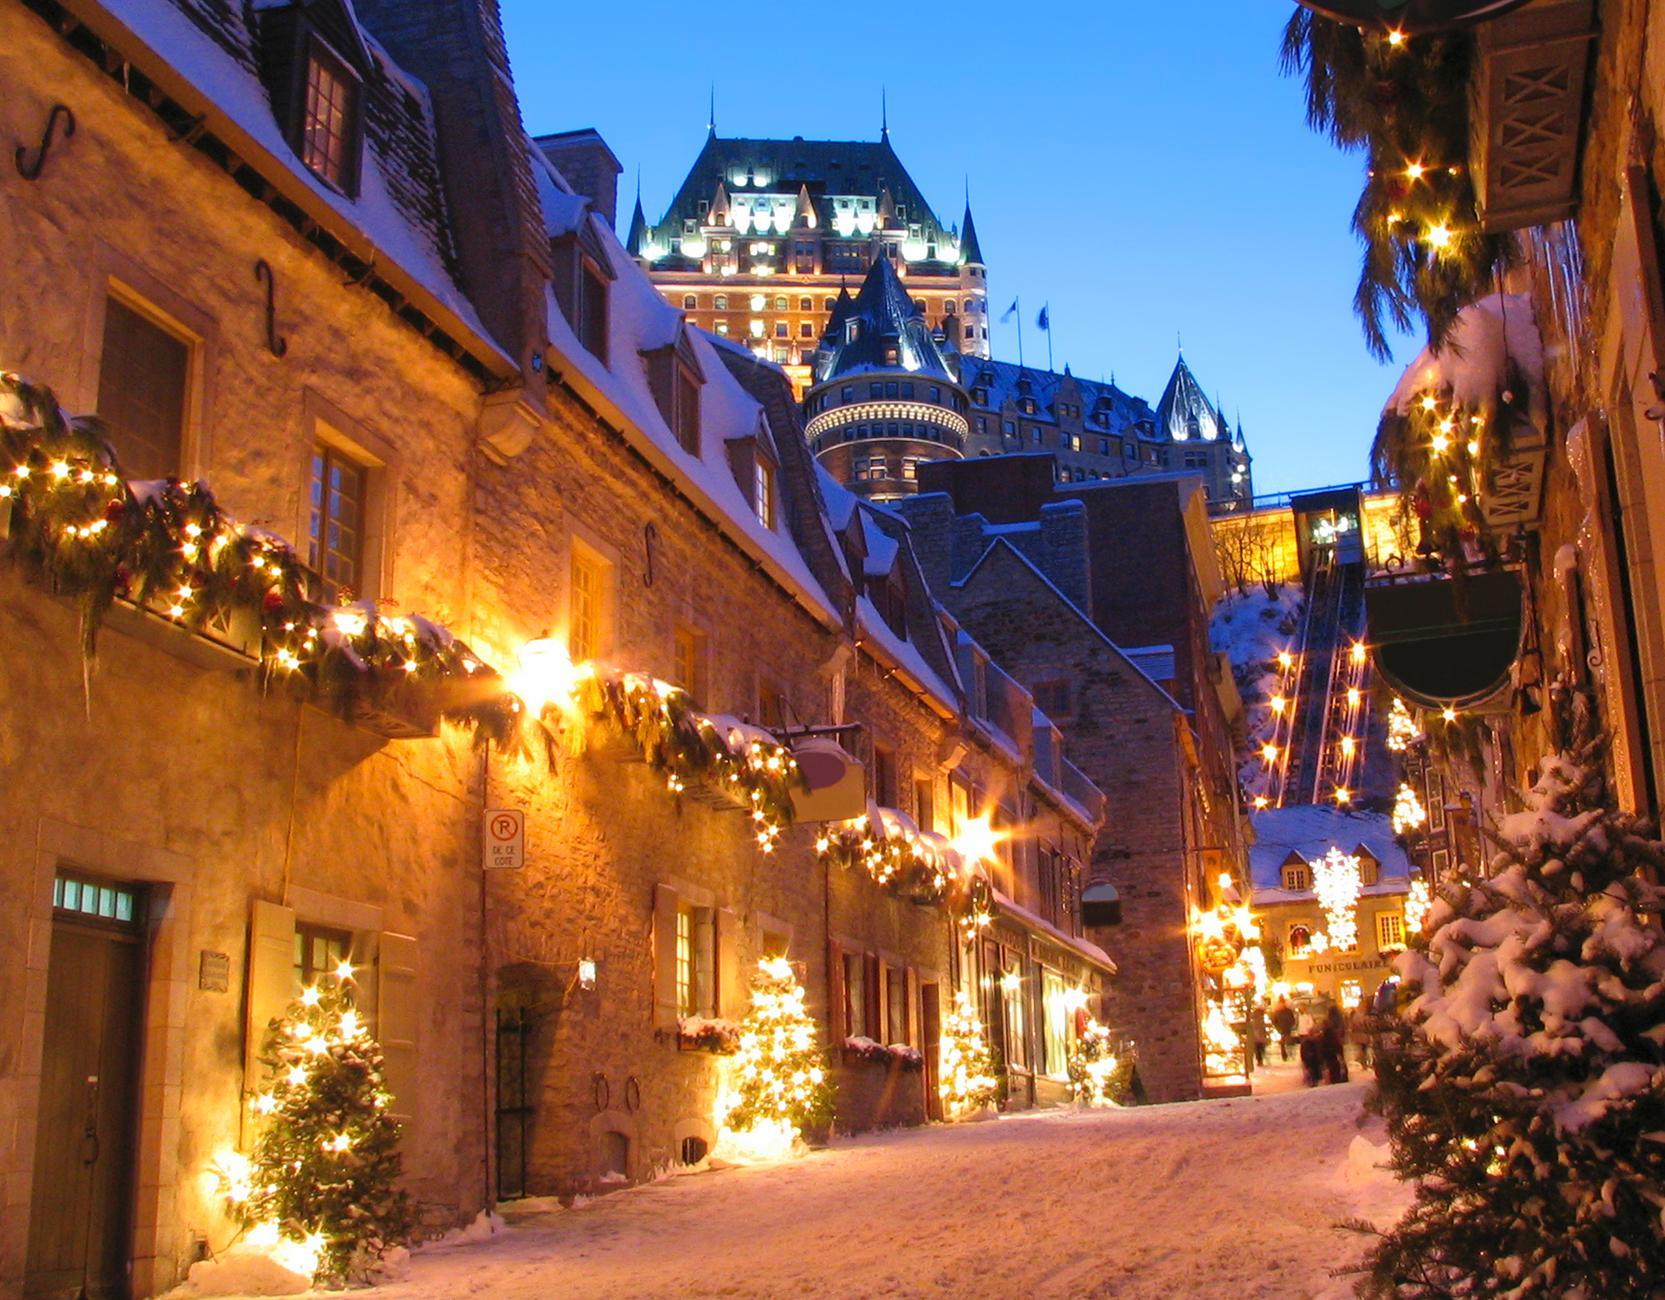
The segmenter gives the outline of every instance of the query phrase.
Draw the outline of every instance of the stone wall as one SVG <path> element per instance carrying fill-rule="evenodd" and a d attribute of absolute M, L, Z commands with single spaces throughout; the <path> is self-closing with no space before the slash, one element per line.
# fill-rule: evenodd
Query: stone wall
<path fill-rule="evenodd" d="M 152 901 L 134 1248 L 139 1292 L 167 1287 L 191 1259 L 193 1237 L 223 1249 L 233 1230 L 198 1178 L 215 1152 L 238 1139 L 245 1049 L 244 996 L 251 900 L 288 901 L 301 919 L 348 929 L 366 954 L 382 933 L 422 936 L 414 996 L 420 1010 L 406 1152 L 407 1183 L 434 1227 L 466 1221 L 486 1202 L 480 1002 L 479 763 L 464 737 L 385 742 L 235 673 L 204 670 L 178 656 L 186 635 L 164 628 L 155 646 L 107 629 L 94 665 L 80 663 L 75 607 L 8 574 L 0 582 L 0 937 L 0 1000 L 22 1011 L 0 1028 L 0 1291 L 11 1292 L 24 1270 L 43 1038 L 53 873 L 63 865 L 149 887 Z M 105 296 L 118 291 L 194 339 L 185 473 L 206 479 L 232 514 L 293 538 L 303 534 L 309 451 L 325 426 L 372 458 L 381 552 L 366 593 L 456 623 L 467 605 L 457 540 L 467 532 L 469 449 L 479 393 L 467 376 L 370 293 L 344 286 L 338 270 L 195 150 L 169 142 L 160 122 L 20 5 L 0 12 L 0 132 L 33 141 L 56 100 L 75 110 L 76 135 L 58 142 L 40 180 L 0 186 L 0 237 L 8 250 L 7 292 L 0 296 L 0 365 L 52 386 L 72 411 L 96 406 Z M 284 358 L 268 353 L 257 258 L 272 266 Z M 203 957 L 228 958 L 226 987 L 204 974 Z M 372 1002 L 374 965 L 362 972 Z"/>
<path fill-rule="evenodd" d="M 1195 887 L 1187 861 L 1191 790 L 1176 726 L 1183 725 L 1175 705 L 1077 613 L 1053 598 L 1015 558 L 997 551 L 964 587 L 953 592 L 953 610 L 1000 662 L 1024 683 L 1067 680 L 1075 692 L 1073 712 L 1055 718 L 1065 736 L 1068 755 L 1106 795 L 1106 819 L 1093 847 L 1087 877 L 1113 883 L 1123 899 L 1123 923 L 1091 934 L 1119 965 L 1104 1011 L 1108 1024 L 1127 1031 L 1139 1046 L 1141 1077 L 1152 1100 L 1175 1100 L 1199 1095 L 1200 1067 L 1190 950 L 1185 930 Z"/>

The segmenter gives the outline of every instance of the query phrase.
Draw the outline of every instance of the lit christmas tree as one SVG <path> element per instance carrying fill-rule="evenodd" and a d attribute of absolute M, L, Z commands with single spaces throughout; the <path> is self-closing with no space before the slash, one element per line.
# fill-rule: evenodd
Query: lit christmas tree
<path fill-rule="evenodd" d="M 784 1154 L 806 1128 L 826 1121 L 831 1115 L 832 1091 L 823 1054 L 817 1044 L 816 1026 L 805 1009 L 805 994 L 786 958 L 776 957 L 761 960 L 751 983 L 751 1006 L 740 1024 L 738 1052 L 734 1059 L 726 1110 L 720 1118 L 723 1129 L 752 1138 L 752 1150 L 774 1149 Z"/>
<path fill-rule="evenodd" d="M 1396 964 L 1405 982 L 1400 1013 L 1384 1021 L 1377 1061 L 1378 1106 L 1388 1121 L 1395 1172 L 1418 1188 L 1415 1204 L 1378 1242 L 1367 1259 L 1366 1293 L 1383 1297 L 1664 1295 L 1665 1117 L 1665 942 L 1657 923 L 1665 898 L 1656 881 L 1665 856 L 1652 828 L 1607 806 L 1597 745 L 1587 742 L 1545 763 L 1523 811 L 1502 818 L 1499 840 L 1506 845 L 1483 880 L 1442 885 L 1423 928 Z"/>
<path fill-rule="evenodd" d="M 343 964 L 334 976 L 305 989 L 284 1017 L 272 1021 L 260 1059 L 270 1072 L 266 1089 L 250 1102 L 262 1122 L 243 1186 L 231 1187 L 235 1209 L 254 1240 L 297 1242 L 316 1258 L 314 1280 L 340 1284 L 351 1274 L 363 1275 L 391 1247 L 407 1243 L 412 1222 L 408 1197 L 394 1186 L 401 1172 L 398 1123 L 388 1113 L 381 1050 L 347 996 L 351 967 Z"/>
<path fill-rule="evenodd" d="M 1124 1104 L 1129 1092 L 1133 1063 L 1132 1053 L 1116 1053 L 1109 1028 L 1089 1017 L 1066 1064 L 1075 1101 L 1094 1107 Z"/>
<path fill-rule="evenodd" d="M 956 1118 L 973 1113 L 994 1102 L 998 1095 L 998 1082 L 979 1019 L 968 994 L 962 990 L 956 994 L 954 1006 L 945 1018 L 941 1031 L 939 1059 L 940 1065 L 940 1092 L 949 1118 Z"/>

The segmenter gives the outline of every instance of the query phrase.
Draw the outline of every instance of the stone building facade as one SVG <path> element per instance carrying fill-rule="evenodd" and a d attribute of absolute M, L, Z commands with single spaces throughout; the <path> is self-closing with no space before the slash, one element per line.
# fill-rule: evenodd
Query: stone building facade
<path fill-rule="evenodd" d="M 1073 887 L 1104 813 L 1098 791 L 1065 763 L 1056 731 L 1015 682 L 991 722 L 987 683 L 1002 680 L 932 597 L 898 523 L 869 516 L 852 546 L 853 503 L 812 465 L 784 373 L 691 328 L 632 263 L 601 211 L 550 159 L 563 149 L 598 163 L 586 139 L 539 147 L 522 130 L 494 4 L 464 0 L 227 10 L 190 1 L 42 4 L 0 11 L 1 116 L 12 139 L 49 139 L 35 175 L 0 189 L 0 229 L 16 256 L 0 312 L 0 364 L 53 387 L 66 408 L 102 412 L 127 488 L 115 504 L 172 500 L 166 478 L 202 483 L 260 556 L 294 553 L 312 626 L 348 683 L 328 686 L 253 600 L 199 623 L 187 591 L 109 612 L 92 661 L 77 656 L 84 615 L 22 561 L 0 577 L 0 748 L 9 778 L 0 807 L 0 993 L 21 1010 L 0 1041 L 0 1290 L 73 1291 L 85 1264 L 98 1284 L 154 1295 L 235 1232 L 212 1169 L 249 1140 L 260 1036 L 297 990 L 343 960 L 384 1050 L 410 1190 L 426 1231 L 462 1224 L 506 1194 L 597 1190 L 709 1150 L 724 1064 L 689 1040 L 685 1020 L 737 1018 L 758 956 L 787 956 L 834 1051 L 851 1035 L 844 957 L 860 956 L 863 1016 L 898 1068 L 841 1057 L 840 1127 L 922 1121 L 930 1113 L 933 1019 L 952 990 L 1000 978 L 1012 1105 L 1058 1100 L 1073 1006 L 1099 1008 L 1114 965 L 1083 933 Z M 948 838 L 985 811 L 1007 832 L 986 869 L 963 859 L 948 899 L 922 905 L 819 853 L 814 822 L 765 833 L 709 782 L 675 790 L 618 731 L 572 705 L 490 742 L 480 708 L 531 709 L 532 687 L 495 678 L 561 660 L 571 681 L 678 683 L 728 745 L 795 743 L 824 726 L 865 757 L 870 799 Z M 337 134 L 302 131 L 262 80 L 313 59 L 347 104 Z M 967 888 L 986 870 L 988 929 L 1005 926 L 997 973 L 964 948 Z M 524 866 L 485 872 L 481 845 L 493 812 L 524 816 Z M 373 640 L 416 685 L 370 689 Z M 92 1125 L 100 1157 L 83 1167 L 77 1140 Z M 613 174 L 595 164 L 573 170 L 601 190 Z"/>
<path fill-rule="evenodd" d="M 1119 925 L 1093 932 L 1122 969 L 1112 993 L 1112 1020 L 1137 1040 L 1142 1080 L 1153 1099 L 1185 1099 L 1202 1093 L 1201 984 L 1188 930 L 1193 913 L 1216 905 L 1221 875 L 1244 879 L 1244 833 L 1232 766 L 1234 722 L 1240 710 L 1231 676 L 1201 640 L 1218 585 L 1200 490 L 1182 480 L 1131 481 L 1073 490 L 1053 489 L 1050 456 L 1008 456 L 926 466 L 920 494 L 900 503 L 930 580 L 956 615 L 1032 692 L 1058 723 L 1078 763 L 1107 797 L 1107 818 L 1091 855 L 1088 880 L 1107 887 L 1119 908 Z"/>
<path fill-rule="evenodd" d="M 1276 941 L 1283 963 L 1281 981 L 1297 1000 L 1328 1001 L 1347 1009 L 1370 1003 L 1380 985 L 1392 976 L 1391 961 L 1407 945 L 1406 902 L 1410 889 L 1412 864 L 1386 816 L 1319 805 L 1265 810 L 1252 815 L 1256 840 L 1250 850 L 1251 890 L 1248 899 L 1264 935 Z M 1357 942 L 1345 949 L 1317 938 L 1332 926 L 1315 893 L 1315 865 L 1334 849 L 1359 860 L 1359 892 L 1352 909 Z"/>
<path fill-rule="evenodd" d="M 87 1252 L 93 1280 L 149 1295 L 177 1281 L 204 1241 L 221 1248 L 232 1230 L 200 1181 L 219 1153 L 237 1145 L 264 1020 L 323 958 L 346 955 L 359 967 L 358 992 L 387 1046 L 390 1083 L 406 1127 L 407 1184 L 427 1225 L 463 1222 L 486 1204 L 479 879 L 480 764 L 461 733 L 397 740 L 260 685 L 259 639 L 209 642 L 154 614 L 117 606 L 85 665 L 78 654 L 81 612 L 7 565 L 0 611 L 0 744 L 7 776 L 0 803 L 1 993 L 16 1008 L 0 1039 L 0 1292 L 74 1290 Z M 0 190 L 0 229 L 12 254 L 0 318 L 0 354 L 80 411 L 105 410 L 117 454 L 147 477 L 204 479 L 230 513 L 305 544 L 313 526 L 312 481 L 339 464 L 338 506 L 355 492 L 360 539 L 333 538 L 343 582 L 389 611 L 422 610 L 461 626 L 470 602 L 462 566 L 446 561 L 471 525 L 468 480 L 484 383 L 517 369 L 461 292 L 435 159 L 433 110 L 379 46 L 347 50 L 366 113 L 356 199 L 316 179 L 286 140 L 259 87 L 250 29 L 187 5 L 5 6 L 0 51 L 7 137 L 34 140 L 59 102 L 75 115 L 74 136 L 56 135 L 35 179 Z M 89 923 L 67 906 L 69 882 L 107 891 L 111 914 Z M 100 1158 L 88 1168 L 60 1135 L 97 1126 Z M 217 100 L 228 85 L 249 88 L 253 99 Z M 103 1040 L 73 1027 L 104 1024 Z"/>

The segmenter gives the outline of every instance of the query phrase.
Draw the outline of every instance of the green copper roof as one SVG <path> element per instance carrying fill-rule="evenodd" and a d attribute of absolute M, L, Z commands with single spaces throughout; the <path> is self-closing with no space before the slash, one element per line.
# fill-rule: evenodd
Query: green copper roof
<path fill-rule="evenodd" d="M 832 226 L 833 210 L 826 202 L 827 196 L 863 196 L 877 203 L 886 190 L 902 224 L 923 226 L 927 241 L 935 233 L 947 234 L 953 229 L 936 215 L 886 138 L 875 142 L 725 138 L 710 134 L 668 209 L 653 228 L 674 236 L 686 220 L 702 221 L 701 201 L 710 204 L 720 181 L 731 199 L 754 192 L 796 196 L 805 189 L 823 229 Z"/>

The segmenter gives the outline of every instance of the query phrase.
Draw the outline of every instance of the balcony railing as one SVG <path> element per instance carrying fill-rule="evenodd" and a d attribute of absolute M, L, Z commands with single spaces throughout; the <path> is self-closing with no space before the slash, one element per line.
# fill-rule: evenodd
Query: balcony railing
<path fill-rule="evenodd" d="M 1569 218 L 1577 205 L 1577 179 L 1585 84 L 1595 23 L 1593 0 L 1537 0 L 1475 28 L 1476 50 L 1470 86 L 1470 165 L 1483 229 L 1497 234 Z"/>

